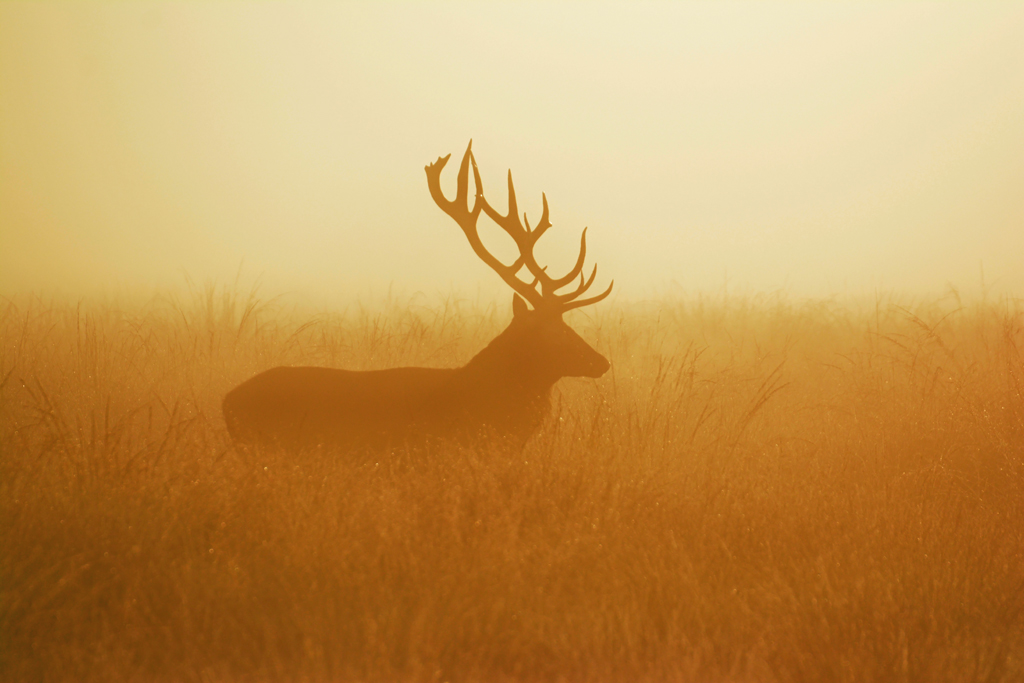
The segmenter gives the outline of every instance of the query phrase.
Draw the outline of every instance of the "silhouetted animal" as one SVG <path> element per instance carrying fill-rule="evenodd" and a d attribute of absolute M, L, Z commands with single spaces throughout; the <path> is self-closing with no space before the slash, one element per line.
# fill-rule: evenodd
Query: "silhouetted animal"
<path fill-rule="evenodd" d="M 352 371 L 319 367 L 278 367 L 259 374 L 227 393 L 222 406 L 229 431 L 235 443 L 300 447 L 323 445 L 353 449 L 377 449 L 442 440 L 496 440 L 520 449 L 550 412 L 550 389 L 562 376 L 600 377 L 610 365 L 561 319 L 565 311 L 600 301 L 610 294 L 613 282 L 601 295 L 579 300 L 596 278 L 596 266 L 587 280 L 581 276 L 587 247 L 584 229 L 577 263 L 566 276 L 552 279 L 535 260 L 532 247 L 550 226 L 546 196 L 541 219 L 534 229 L 519 222 L 513 183 L 509 172 L 509 214 L 500 216 L 485 200 L 470 141 L 458 173 L 456 199 L 448 202 L 440 188 L 440 174 L 450 155 L 426 167 L 429 191 L 437 204 L 461 226 L 476 254 L 514 288 L 512 323 L 464 367 L 452 369 L 410 367 L 370 371 Z M 486 250 L 477 233 L 476 222 L 482 210 L 515 240 L 521 256 L 507 267 Z M 477 194 L 471 211 L 468 204 L 468 166 L 472 165 Z M 533 284 L 520 280 L 517 273 L 524 267 L 534 279 Z M 578 275 L 579 284 L 564 295 L 556 292 L 573 283 Z"/>

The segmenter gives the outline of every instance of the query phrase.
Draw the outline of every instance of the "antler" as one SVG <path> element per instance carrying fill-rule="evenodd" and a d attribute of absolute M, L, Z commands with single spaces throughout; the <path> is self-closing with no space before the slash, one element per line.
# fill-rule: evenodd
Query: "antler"
<path fill-rule="evenodd" d="M 425 167 L 430 194 L 438 206 L 456 221 L 466 235 L 476 254 L 519 294 L 535 308 L 563 312 L 600 301 L 610 294 L 614 281 L 599 295 L 585 299 L 577 299 L 590 288 L 596 277 L 596 265 L 587 279 L 582 274 L 586 253 L 586 228 L 582 231 L 579 257 L 573 268 L 563 277 L 553 278 L 536 261 L 532 250 L 539 239 L 551 226 L 546 195 L 542 193 L 542 216 L 536 226 L 531 229 L 525 213 L 520 223 L 511 170 L 508 174 L 508 214 L 503 216 L 484 199 L 481 179 L 472 151 L 471 139 L 457 175 L 457 193 L 454 201 L 447 200 L 440 187 L 440 175 L 451 155 L 445 156 Z M 482 210 L 516 242 L 520 255 L 511 265 L 505 265 L 485 248 L 479 236 L 476 224 Z M 476 194 L 472 211 L 468 203 L 468 170 L 471 163 L 473 170 Z M 534 279 L 531 284 L 521 280 L 517 275 L 524 265 Z M 579 276 L 579 283 L 573 291 L 558 295 L 558 290 L 570 285 Z"/>

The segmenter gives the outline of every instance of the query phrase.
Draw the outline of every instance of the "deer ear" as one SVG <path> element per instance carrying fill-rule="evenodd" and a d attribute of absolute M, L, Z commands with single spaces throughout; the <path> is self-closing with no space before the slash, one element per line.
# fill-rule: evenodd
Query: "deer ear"
<path fill-rule="evenodd" d="M 525 315 L 528 311 L 527 304 L 518 294 L 514 294 L 513 301 L 513 316 L 517 317 Z"/>

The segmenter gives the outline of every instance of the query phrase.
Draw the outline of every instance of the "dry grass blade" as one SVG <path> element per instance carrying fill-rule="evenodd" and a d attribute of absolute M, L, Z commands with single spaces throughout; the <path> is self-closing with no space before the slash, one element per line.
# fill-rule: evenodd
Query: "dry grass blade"
<path fill-rule="evenodd" d="M 608 377 L 559 383 L 552 418 L 519 455 L 477 444 L 412 452 L 398 448 L 361 463 L 326 447 L 297 456 L 270 448 L 243 455 L 231 448 L 217 410 L 225 390 L 270 363 L 368 367 L 464 363 L 503 323 L 502 313 L 444 301 L 436 308 L 400 299 L 337 317 L 302 315 L 210 289 L 195 291 L 190 302 L 159 300 L 135 310 L 8 300 L 0 320 L 0 679 L 64 681 L 207 680 L 522 681 L 1018 681 L 1024 679 L 1024 431 L 1024 311 L 1018 301 L 894 306 L 883 298 L 871 310 L 770 300 L 703 300 L 597 311 L 577 327 L 613 364 Z"/>

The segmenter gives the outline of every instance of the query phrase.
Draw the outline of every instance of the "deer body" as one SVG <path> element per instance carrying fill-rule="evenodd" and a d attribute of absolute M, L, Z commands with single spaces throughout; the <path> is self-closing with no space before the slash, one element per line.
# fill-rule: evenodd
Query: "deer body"
<path fill-rule="evenodd" d="M 532 249 L 538 237 L 549 227 L 546 197 L 542 219 L 533 231 L 518 222 L 513 185 L 509 176 L 510 208 L 508 217 L 499 216 L 485 201 L 470 147 L 459 171 L 457 199 L 449 203 L 440 191 L 439 176 L 448 156 L 427 167 L 428 185 L 437 204 L 461 226 L 477 254 L 514 289 L 512 323 L 464 367 L 449 369 L 410 367 L 360 372 L 320 367 L 279 367 L 260 373 L 229 392 L 223 402 L 224 417 L 233 440 L 239 445 L 275 445 L 288 448 L 325 445 L 351 450 L 414 446 L 436 441 L 496 440 L 514 448 L 521 448 L 550 412 L 550 389 L 563 376 L 599 377 L 609 368 L 609 362 L 562 321 L 564 311 L 603 299 L 612 289 L 588 300 L 575 300 L 592 284 L 597 269 L 586 282 L 581 274 L 586 249 L 585 231 L 577 264 L 565 278 L 553 279 L 533 259 Z M 521 258 L 507 267 L 485 250 L 476 233 L 476 221 L 481 211 L 487 212 L 519 245 Z M 477 188 L 476 204 L 471 212 L 468 207 L 468 166 L 472 162 Z M 525 265 L 534 276 L 534 284 L 526 284 L 515 275 Z M 558 295 L 555 291 L 573 282 L 578 274 L 581 282 L 572 293 Z"/>

